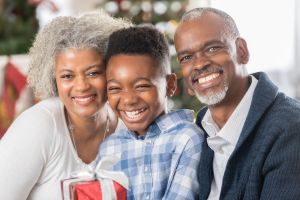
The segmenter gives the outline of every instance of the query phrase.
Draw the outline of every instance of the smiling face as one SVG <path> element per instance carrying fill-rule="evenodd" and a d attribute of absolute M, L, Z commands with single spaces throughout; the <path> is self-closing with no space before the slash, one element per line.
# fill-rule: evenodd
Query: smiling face
<path fill-rule="evenodd" d="M 64 104 L 69 114 L 73 116 L 73 118 L 86 118 L 93 117 L 103 106 L 107 100 L 106 93 L 106 86 L 105 69 L 102 58 L 97 51 L 90 49 L 67 49 L 59 54 L 56 59 L 55 77 L 58 91 L 59 97 Z"/>
<path fill-rule="evenodd" d="M 172 95 L 176 87 L 173 81 L 176 81 L 176 77 L 172 76 L 165 77 L 160 73 L 161 71 L 154 59 L 147 55 L 133 55 L 119 54 L 111 57 L 108 62 L 106 71 L 107 81 L 107 89 L 108 99 L 111 106 L 129 129 L 136 132 L 138 134 L 146 134 L 149 125 L 159 116 L 165 113 L 168 95 Z"/>
<path fill-rule="evenodd" d="M 205 14 L 199 18 L 181 23 L 176 32 L 174 40 L 178 58 L 184 79 L 190 89 L 194 90 L 194 91 L 201 102 L 210 105 L 215 105 L 225 101 L 225 100 L 238 99 L 244 94 L 244 87 L 240 87 L 245 83 L 246 71 L 243 65 L 248 62 L 248 52 L 246 44 L 244 40 L 240 38 L 234 39 L 225 34 L 224 35 L 225 28 L 222 20 L 224 20 L 218 16 L 213 14 Z"/>

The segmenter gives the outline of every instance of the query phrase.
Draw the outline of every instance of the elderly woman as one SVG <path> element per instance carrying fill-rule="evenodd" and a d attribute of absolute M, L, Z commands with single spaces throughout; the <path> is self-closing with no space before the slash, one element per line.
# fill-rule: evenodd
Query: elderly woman
<path fill-rule="evenodd" d="M 42 200 L 56 200 L 61 199 L 60 181 L 69 176 L 72 171 L 94 167 L 100 143 L 119 126 L 117 119 L 107 105 L 105 67 L 103 61 L 103 56 L 106 50 L 109 36 L 113 31 L 132 25 L 125 20 L 113 18 L 103 12 L 91 12 L 78 17 L 58 17 L 42 29 L 37 35 L 29 54 L 30 58 L 30 65 L 28 75 L 28 82 L 35 92 L 36 96 L 42 100 L 38 103 L 24 112 L 16 119 L 0 142 L 0 199 L 11 200 L 33 199 Z"/>

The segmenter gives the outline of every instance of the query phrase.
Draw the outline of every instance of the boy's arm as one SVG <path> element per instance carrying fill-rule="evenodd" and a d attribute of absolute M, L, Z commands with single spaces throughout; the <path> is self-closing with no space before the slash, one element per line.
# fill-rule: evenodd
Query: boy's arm
<path fill-rule="evenodd" d="M 184 199 L 187 200 L 198 199 L 199 191 L 199 184 L 197 176 L 199 165 L 202 147 L 203 139 L 203 133 L 202 135 L 198 128 L 197 130 L 187 142 L 181 154 L 177 164 L 173 178 L 170 178 L 171 183 L 168 183 L 168 188 L 163 198 L 163 199 L 168 200 Z"/>

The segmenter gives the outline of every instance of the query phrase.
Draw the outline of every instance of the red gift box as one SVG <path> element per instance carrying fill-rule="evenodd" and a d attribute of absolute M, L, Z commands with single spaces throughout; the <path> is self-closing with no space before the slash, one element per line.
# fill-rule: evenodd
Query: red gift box
<path fill-rule="evenodd" d="M 65 179 L 61 181 L 62 194 L 63 200 L 126 200 L 127 195 L 128 183 L 128 178 L 123 172 L 117 171 L 110 171 L 111 167 L 118 159 L 110 157 L 106 159 L 101 160 L 97 166 L 94 170 L 90 169 L 90 168 L 74 172 L 71 174 L 71 178 Z"/>
<path fill-rule="evenodd" d="M 71 196 L 72 195 L 74 200 L 102 200 L 102 190 L 100 181 L 96 180 L 94 181 L 87 181 L 74 183 L 70 184 L 70 191 L 72 192 Z M 126 190 L 125 188 L 116 182 L 113 182 L 114 187 L 117 200 L 126 200 L 126 194 L 127 196 Z"/>
<path fill-rule="evenodd" d="M 104 195 L 108 195 L 109 194 L 105 194 L 105 190 L 103 195 L 102 192 L 103 189 L 101 186 L 101 181 L 97 180 L 92 180 L 88 181 L 80 181 L 76 182 L 66 183 L 66 186 L 68 186 L 70 200 L 103 200 L 102 196 Z M 125 188 L 117 182 L 113 181 L 113 186 L 115 191 L 115 195 L 116 200 L 126 200 L 126 194 L 127 196 L 126 188 Z M 73 179 L 69 179 L 67 180 L 71 180 Z M 64 180 L 62 183 L 63 184 Z"/>

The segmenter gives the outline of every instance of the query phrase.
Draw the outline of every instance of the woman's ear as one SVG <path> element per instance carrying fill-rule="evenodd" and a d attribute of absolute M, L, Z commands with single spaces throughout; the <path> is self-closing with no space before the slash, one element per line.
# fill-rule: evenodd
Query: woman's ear
<path fill-rule="evenodd" d="M 177 88 L 177 77 L 175 73 L 170 73 L 172 74 L 168 74 L 166 77 L 167 81 L 167 89 L 166 94 L 168 97 L 172 97 L 174 94 Z"/>
<path fill-rule="evenodd" d="M 237 38 L 236 43 L 237 59 L 238 63 L 241 64 L 247 64 L 249 60 L 249 53 L 246 41 L 242 38 Z"/>

